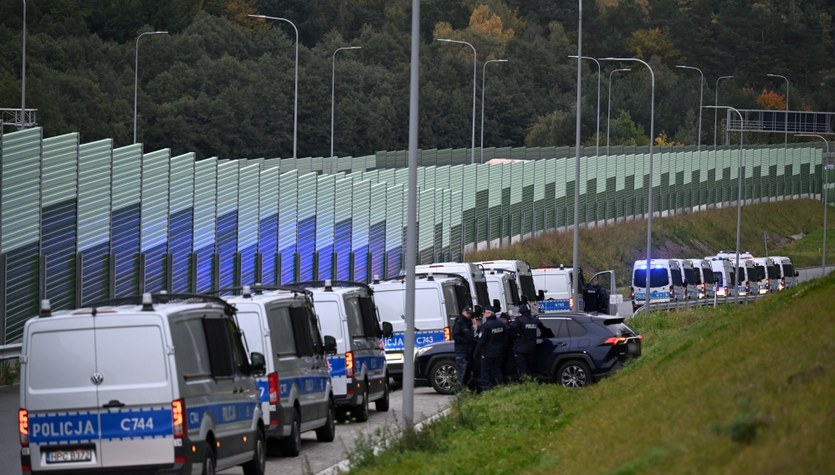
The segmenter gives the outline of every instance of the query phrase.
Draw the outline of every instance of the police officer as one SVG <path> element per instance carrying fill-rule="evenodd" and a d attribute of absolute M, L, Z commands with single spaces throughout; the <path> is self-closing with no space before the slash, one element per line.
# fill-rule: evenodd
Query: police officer
<path fill-rule="evenodd" d="M 492 307 L 486 305 L 483 310 L 484 314 L 484 321 L 481 327 L 481 334 L 478 341 L 476 352 L 480 354 L 481 380 L 482 389 L 486 390 L 504 382 L 502 371 L 504 358 L 509 331 L 505 325 L 496 316 Z"/>
<path fill-rule="evenodd" d="M 513 322 L 513 329 L 515 334 L 514 343 L 514 357 L 516 362 L 517 376 L 521 379 L 527 376 L 533 376 L 533 370 L 535 366 L 535 359 L 537 330 L 541 329 L 545 334 L 547 329 L 536 316 L 532 315 L 531 309 L 527 303 L 520 303 L 518 310 L 520 314 Z"/>
<path fill-rule="evenodd" d="M 475 336 L 473 326 L 473 309 L 466 306 L 456 318 L 453 324 L 452 335 L 454 343 L 456 372 L 458 380 L 462 387 L 466 386 L 469 379 L 472 368 L 472 358 L 475 342 Z"/>

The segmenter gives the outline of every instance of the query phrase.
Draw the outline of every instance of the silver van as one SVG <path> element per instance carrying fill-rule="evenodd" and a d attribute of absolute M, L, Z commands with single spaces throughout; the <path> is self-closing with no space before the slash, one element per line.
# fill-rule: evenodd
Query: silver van
<path fill-rule="evenodd" d="M 301 449 L 301 434 L 315 429 L 318 442 L 332 442 L 335 438 L 336 424 L 332 385 L 325 354 L 326 346 L 322 340 L 320 325 L 314 310 L 311 291 L 285 286 L 265 286 L 257 285 L 232 290 L 241 295 L 223 297 L 237 309 L 237 320 L 251 350 L 266 355 L 266 374 L 258 378 L 258 382 L 267 437 L 277 439 L 282 455 L 297 456 Z M 331 336 L 331 352 L 335 351 L 335 342 Z"/>
<path fill-rule="evenodd" d="M 93 304 L 85 308 L 51 313 L 46 309 L 25 323 L 21 352 L 19 429 L 23 473 L 72 472 L 209 474 L 240 464 L 247 475 L 262 475 L 265 470 L 265 433 L 255 376 L 264 372 L 264 356 L 258 352 L 247 355 L 240 331 L 234 319 L 234 308 L 219 298 L 205 295 L 146 294 Z"/>

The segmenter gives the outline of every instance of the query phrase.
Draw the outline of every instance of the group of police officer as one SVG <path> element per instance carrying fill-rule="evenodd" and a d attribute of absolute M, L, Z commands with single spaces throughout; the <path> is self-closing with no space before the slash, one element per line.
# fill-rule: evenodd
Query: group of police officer
<path fill-rule="evenodd" d="M 542 336 L 547 336 L 550 332 L 532 312 L 527 297 L 523 296 L 518 309 L 519 315 L 513 320 L 505 313 L 496 316 L 496 309 L 489 306 L 483 306 L 480 326 L 475 324 L 479 319 L 471 306 L 464 308 L 453 324 L 452 335 L 454 345 L 457 377 L 462 388 L 466 388 L 475 371 L 479 371 L 477 390 L 487 390 L 504 383 L 506 379 L 520 380 L 526 377 L 532 377 L 535 364 L 536 341 L 538 330 L 542 332 Z"/>

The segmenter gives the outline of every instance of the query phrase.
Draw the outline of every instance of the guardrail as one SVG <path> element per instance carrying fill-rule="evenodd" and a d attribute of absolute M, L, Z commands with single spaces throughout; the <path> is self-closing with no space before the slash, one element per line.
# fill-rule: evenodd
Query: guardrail
<path fill-rule="evenodd" d="M 16 344 L 0 345 L 0 361 L 19 359 L 22 347 L 22 344 L 18 343 Z"/>
<path fill-rule="evenodd" d="M 674 311 L 697 307 L 712 306 L 723 304 L 734 304 L 732 303 L 746 304 L 754 302 L 763 298 L 766 294 L 749 295 L 743 296 L 718 297 L 702 299 L 692 299 L 667 302 L 660 302 L 652 303 L 640 307 L 633 313 L 632 317 L 654 311 Z"/>

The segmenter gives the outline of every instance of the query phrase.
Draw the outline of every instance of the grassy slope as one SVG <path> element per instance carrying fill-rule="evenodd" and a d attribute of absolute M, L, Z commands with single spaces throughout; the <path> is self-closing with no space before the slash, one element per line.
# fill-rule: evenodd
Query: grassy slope
<path fill-rule="evenodd" d="M 568 473 L 572 474 L 705 473 L 835 473 L 835 431 L 835 362 L 835 322 L 834 318 L 835 274 L 826 279 L 811 282 L 767 298 L 754 305 L 644 316 L 631 323 L 645 335 L 643 356 L 610 378 L 582 390 L 569 390 L 553 385 L 528 384 L 504 387 L 483 395 L 460 397 L 452 416 L 407 439 L 405 446 L 377 457 L 355 473 L 381 474 L 428 473 Z"/>
<path fill-rule="evenodd" d="M 742 208 L 741 233 L 741 249 L 750 251 L 756 255 L 765 255 L 763 232 L 769 232 L 769 255 L 789 255 L 797 267 L 820 266 L 823 216 L 823 207 L 819 201 L 807 200 L 788 201 L 748 205 Z M 653 219 L 653 258 L 692 258 L 713 254 L 720 249 L 731 250 L 735 248 L 736 224 L 736 207 Z M 598 228 L 580 229 L 580 260 L 587 276 L 598 271 L 615 268 L 619 286 L 626 286 L 634 261 L 645 257 L 646 243 L 646 221 L 638 220 Z M 533 266 L 563 264 L 571 265 L 573 232 L 559 233 L 553 232 L 501 249 L 492 249 L 467 254 L 464 260 L 475 261 L 502 258 L 516 258 L 528 261 Z M 835 229 L 832 223 L 835 219 L 835 207 L 830 207 L 827 262 L 835 265 Z M 807 234 L 802 240 L 792 241 L 791 235 Z"/>

